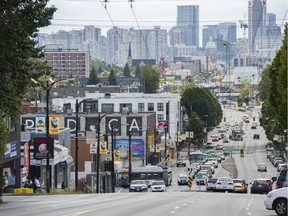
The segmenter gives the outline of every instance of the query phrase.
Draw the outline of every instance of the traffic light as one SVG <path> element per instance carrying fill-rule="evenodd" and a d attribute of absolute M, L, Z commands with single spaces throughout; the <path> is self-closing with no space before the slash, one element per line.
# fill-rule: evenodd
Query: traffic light
<path fill-rule="evenodd" d="M 240 156 L 243 157 L 244 157 L 244 149 L 242 147 L 240 150 Z"/>

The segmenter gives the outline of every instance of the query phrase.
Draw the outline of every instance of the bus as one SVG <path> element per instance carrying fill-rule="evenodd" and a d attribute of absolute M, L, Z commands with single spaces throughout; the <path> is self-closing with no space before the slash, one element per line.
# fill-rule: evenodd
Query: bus
<path fill-rule="evenodd" d="M 204 162 L 205 159 L 209 158 L 213 158 L 216 156 L 213 154 L 204 153 L 200 151 L 195 151 L 197 152 L 191 152 L 189 156 L 190 165 L 192 163 L 198 163 L 202 164 L 200 163 Z"/>
<path fill-rule="evenodd" d="M 158 166 L 146 166 L 132 167 L 131 172 L 131 181 L 136 180 L 145 180 L 148 186 L 149 188 L 154 180 L 162 180 L 165 182 L 166 186 L 168 186 L 172 184 L 172 168 L 165 166 L 160 165 Z M 119 173 L 119 177 L 120 176 L 126 175 L 128 178 L 128 174 L 126 170 L 124 171 L 126 172 Z"/>

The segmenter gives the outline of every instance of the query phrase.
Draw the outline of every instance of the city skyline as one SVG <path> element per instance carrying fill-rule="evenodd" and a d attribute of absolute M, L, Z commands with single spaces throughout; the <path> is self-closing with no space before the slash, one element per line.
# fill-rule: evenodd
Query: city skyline
<path fill-rule="evenodd" d="M 86 25 L 92 25 L 102 29 L 102 35 L 106 36 L 107 30 L 117 26 L 123 28 L 150 29 L 157 25 L 164 29 L 170 29 L 176 25 L 177 19 L 177 6 L 182 5 L 199 5 L 199 17 L 200 39 L 202 30 L 205 25 L 217 24 L 223 22 L 235 22 L 237 25 L 237 36 L 242 36 L 242 31 L 240 28 L 239 20 L 244 20 L 248 23 L 248 0 L 240 1 L 222 0 L 216 2 L 211 0 L 182 1 L 170 0 L 147 1 L 139 0 L 135 0 L 132 4 L 131 10 L 131 3 L 125 0 L 112 0 L 106 3 L 106 10 L 104 1 L 92 0 L 51 0 L 48 5 L 53 5 L 58 9 L 55 14 L 51 25 L 45 28 L 40 29 L 40 33 L 54 33 L 60 30 L 64 30 L 69 31 L 73 29 L 81 29 Z M 267 13 L 275 13 L 277 17 L 278 26 L 288 20 L 286 16 L 288 3 L 281 0 L 267 0 Z"/>

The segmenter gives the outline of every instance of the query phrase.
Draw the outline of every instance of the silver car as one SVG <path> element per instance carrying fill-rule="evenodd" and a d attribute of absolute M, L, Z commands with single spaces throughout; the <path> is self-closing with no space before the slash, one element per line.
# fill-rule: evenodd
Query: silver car
<path fill-rule="evenodd" d="M 146 180 L 133 180 L 130 185 L 129 190 L 129 192 L 144 192 L 142 191 L 146 192 L 148 191 L 148 187 L 145 181 Z"/>
<path fill-rule="evenodd" d="M 154 192 L 166 192 L 166 186 L 164 181 L 160 180 L 161 181 L 153 181 L 151 185 L 151 191 Z"/>

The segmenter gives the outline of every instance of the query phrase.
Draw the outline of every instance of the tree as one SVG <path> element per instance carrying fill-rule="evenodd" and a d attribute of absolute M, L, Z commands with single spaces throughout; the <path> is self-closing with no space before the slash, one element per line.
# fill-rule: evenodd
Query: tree
<path fill-rule="evenodd" d="M 141 69 L 139 64 L 136 66 L 135 77 L 140 78 L 141 74 Z"/>
<path fill-rule="evenodd" d="M 100 64 L 97 70 L 97 74 L 101 74 L 103 71 L 103 69 L 101 65 Z"/>
<path fill-rule="evenodd" d="M 158 68 L 159 67 L 155 66 L 146 65 L 141 67 L 141 72 L 140 81 L 144 88 L 144 93 L 156 93 L 159 87 L 159 83 L 160 73 Z"/>
<path fill-rule="evenodd" d="M 193 87 L 189 86 L 183 92 L 181 96 L 181 102 L 183 106 L 184 106 L 188 116 L 190 119 L 190 117 L 194 111 L 202 121 L 206 123 L 207 120 L 207 127 L 211 129 L 220 123 L 222 118 L 223 114 L 220 104 L 217 101 L 215 97 L 213 97 L 213 96 L 208 88 L 197 87 Z"/>
<path fill-rule="evenodd" d="M 37 43 L 36 38 L 40 28 L 50 25 L 50 21 L 53 17 L 56 8 L 52 7 L 46 7 L 48 0 L 40 0 L 36 1 L 0 1 L 0 24 L 1 28 L 0 35 L 0 84 L 0 153 L 0 157 L 4 156 L 2 150 L 7 143 L 6 140 L 8 135 L 5 127 L 6 123 L 2 116 L 10 117 L 16 122 L 19 116 L 22 103 L 28 90 L 32 86 L 31 78 L 37 79 L 47 72 L 48 76 L 50 72 L 47 69 L 46 63 L 39 59 L 43 57 L 43 54 L 41 48 L 37 48 Z M 2 181 L 0 181 L 0 188 L 2 188 Z"/>
<path fill-rule="evenodd" d="M 109 86 L 110 85 L 117 85 L 117 82 L 115 74 L 113 69 L 111 69 L 108 79 Z"/>
<path fill-rule="evenodd" d="M 99 83 L 99 80 L 97 76 L 96 72 L 94 68 L 93 67 L 89 77 L 88 82 L 87 84 L 90 85 L 95 85 Z"/>
<path fill-rule="evenodd" d="M 130 73 L 130 69 L 128 65 L 128 63 L 126 63 L 124 69 L 124 76 L 126 77 L 130 77 L 131 76 Z"/>

